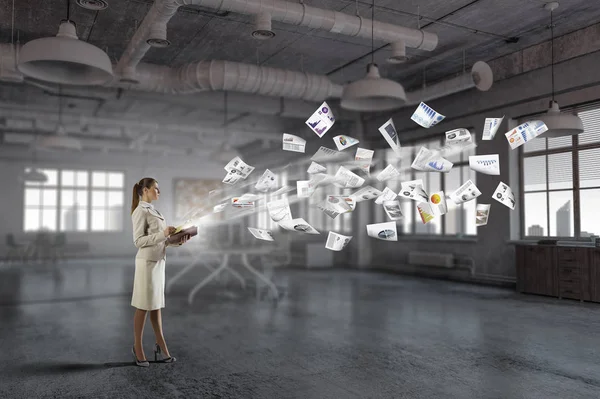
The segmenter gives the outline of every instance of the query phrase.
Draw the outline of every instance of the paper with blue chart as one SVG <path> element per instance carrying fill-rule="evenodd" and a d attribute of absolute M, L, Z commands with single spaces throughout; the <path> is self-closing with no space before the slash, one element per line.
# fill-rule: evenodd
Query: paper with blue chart
<path fill-rule="evenodd" d="M 424 147 L 421 147 L 414 160 L 411 166 L 414 169 L 421 171 L 431 172 L 434 171 L 446 173 L 450 171 L 453 167 L 453 163 L 440 156 L 435 152 L 431 151 Z"/>
<path fill-rule="evenodd" d="M 515 149 L 527 142 L 532 140 L 541 134 L 547 131 L 548 129 L 544 122 L 537 120 L 526 122 L 518 126 L 509 132 L 505 134 L 511 148 L 511 149 Z"/>
<path fill-rule="evenodd" d="M 411 119 L 421 126 L 425 128 L 429 128 L 441 122 L 445 117 L 444 115 L 440 114 L 428 106 L 423 102 L 421 102 L 411 117 Z"/>
<path fill-rule="evenodd" d="M 482 136 L 482 140 L 492 140 L 495 136 L 504 118 L 504 116 L 501 118 L 487 118 L 485 119 L 484 128 Z"/>
<path fill-rule="evenodd" d="M 305 123 L 320 138 L 332 127 L 335 122 L 335 117 L 332 111 L 327 102 L 323 102 L 321 105 L 311 116 Z"/>
<path fill-rule="evenodd" d="M 398 241 L 397 233 L 396 222 L 383 222 L 385 223 L 369 224 L 367 226 L 367 232 L 368 236 L 378 239 L 386 241 Z"/>
<path fill-rule="evenodd" d="M 469 156 L 469 168 L 477 172 L 489 175 L 500 175 L 499 154 L 488 154 L 484 155 Z"/>
<path fill-rule="evenodd" d="M 380 127 L 379 126 L 379 130 L 382 135 L 391 148 L 396 154 L 401 155 L 401 147 L 396 129 L 392 119 L 391 118 Z"/>

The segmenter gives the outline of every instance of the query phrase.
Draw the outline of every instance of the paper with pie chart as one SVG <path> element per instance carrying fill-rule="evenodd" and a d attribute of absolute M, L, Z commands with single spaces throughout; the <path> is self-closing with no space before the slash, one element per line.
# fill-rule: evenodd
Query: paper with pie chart
<path fill-rule="evenodd" d="M 287 198 L 283 198 L 278 200 L 267 202 L 267 210 L 270 217 L 274 222 L 278 223 L 285 220 L 291 220 L 292 216 L 291 209 Z"/>
<path fill-rule="evenodd" d="M 325 247 L 330 250 L 337 251 L 341 251 L 346 247 L 353 237 L 351 236 L 347 236 L 343 235 L 330 231 L 327 239 Z"/>
<path fill-rule="evenodd" d="M 396 222 L 383 222 L 385 223 L 369 224 L 366 227 L 368 236 L 381 240 L 388 241 L 398 241 Z"/>
<path fill-rule="evenodd" d="M 497 188 L 493 194 L 493 198 L 497 201 L 503 204 L 513 210 L 515 209 L 516 203 L 513 193 L 511 189 L 506 183 L 500 182 Z"/>
<path fill-rule="evenodd" d="M 338 135 L 333 138 L 334 143 L 335 143 L 338 150 L 338 151 L 342 151 L 343 150 L 359 143 L 359 140 L 353 138 L 349 136 L 343 135 Z"/>
<path fill-rule="evenodd" d="M 249 227 L 248 228 L 248 229 L 253 236 L 258 239 L 268 241 L 274 241 L 274 238 L 271 231 L 269 230 L 260 229 Z"/>
<path fill-rule="evenodd" d="M 490 175 L 500 175 L 499 154 L 489 154 L 487 155 L 483 155 L 469 156 L 469 168 L 479 173 Z"/>
<path fill-rule="evenodd" d="M 390 220 L 399 220 L 403 218 L 403 213 L 401 207 L 400 201 L 396 200 L 392 200 L 390 201 L 383 201 L 382 205 L 386 214 Z"/>
<path fill-rule="evenodd" d="M 308 127 L 320 138 L 332 127 L 335 122 L 335 117 L 332 111 L 327 102 L 323 102 L 319 108 L 313 113 L 309 119 L 305 122 Z"/>
<path fill-rule="evenodd" d="M 294 135 L 283 133 L 282 145 L 282 149 L 286 151 L 296 152 L 303 153 L 305 152 L 306 140 Z"/>
<path fill-rule="evenodd" d="M 428 202 L 429 197 L 423 187 L 423 179 L 417 179 L 412 181 L 402 182 L 400 191 L 398 192 L 398 196 L 421 202 Z"/>
<path fill-rule="evenodd" d="M 504 116 L 501 118 L 487 118 L 485 119 L 484 128 L 482 136 L 482 140 L 492 140 L 495 136 L 504 118 Z"/>
<path fill-rule="evenodd" d="M 455 204 L 459 204 L 467 202 L 472 200 L 476 198 L 481 195 L 481 192 L 471 180 L 470 179 L 453 192 L 450 194 L 450 198 L 452 199 Z"/>
<path fill-rule="evenodd" d="M 424 224 L 426 224 L 433 220 L 434 218 L 433 210 L 428 202 L 420 202 L 422 203 L 417 203 L 417 209 L 423 223 Z"/>
<path fill-rule="evenodd" d="M 316 229 L 309 224 L 302 218 L 298 218 L 290 220 L 285 220 L 278 223 L 279 226 L 286 230 L 316 235 L 320 234 Z"/>
<path fill-rule="evenodd" d="M 429 199 L 429 203 L 433 212 L 434 216 L 441 216 L 447 214 L 448 210 L 446 199 L 444 191 L 441 191 L 430 194 Z"/>
<path fill-rule="evenodd" d="M 272 190 L 277 187 L 277 176 L 273 172 L 268 169 L 267 168 L 261 177 L 256 184 L 255 189 L 261 192 L 267 192 Z"/>
<path fill-rule="evenodd" d="M 378 197 L 383 194 L 382 193 L 381 191 L 371 186 L 366 186 L 357 191 L 350 195 L 358 204 L 358 202 L 367 201 Z"/>
<path fill-rule="evenodd" d="M 441 122 L 445 117 L 444 115 L 440 114 L 423 102 L 421 102 L 411 117 L 412 120 L 421 126 L 425 128 L 429 128 Z"/>
<path fill-rule="evenodd" d="M 382 135 L 388 144 L 395 153 L 399 155 L 401 154 L 401 145 L 399 141 L 398 135 L 392 118 L 379 127 L 379 131 Z"/>
<path fill-rule="evenodd" d="M 476 209 L 476 226 L 482 226 L 487 225 L 490 211 L 491 207 L 491 204 L 477 204 Z"/>
<path fill-rule="evenodd" d="M 529 141 L 533 140 L 541 134 L 547 131 L 548 129 L 544 122 L 537 120 L 526 122 L 518 126 L 509 132 L 505 134 L 507 140 L 510 146 L 513 150 L 524 144 Z"/>
<path fill-rule="evenodd" d="M 329 195 L 321 202 L 317 204 L 317 208 L 331 218 L 334 219 L 341 214 L 353 211 L 349 203 L 356 203 L 352 198 L 343 196 L 337 196 Z"/>

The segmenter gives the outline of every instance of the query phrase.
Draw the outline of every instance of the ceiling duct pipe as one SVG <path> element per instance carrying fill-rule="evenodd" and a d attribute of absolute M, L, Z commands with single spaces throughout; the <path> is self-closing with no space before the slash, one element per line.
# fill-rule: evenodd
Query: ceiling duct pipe
<path fill-rule="evenodd" d="M 131 76 L 132 72 L 156 40 L 162 44 L 168 43 L 166 36 L 166 26 L 169 20 L 173 17 L 180 6 L 199 6 L 213 9 L 218 12 L 232 12 L 256 16 L 269 14 L 272 20 L 292 25 L 302 26 L 312 29 L 318 29 L 347 36 L 371 39 L 392 43 L 403 41 L 405 46 L 422 50 L 431 51 L 437 47 L 438 38 L 436 34 L 424 31 L 372 20 L 331 10 L 322 9 L 295 2 L 275 0 L 156 0 L 140 26 L 129 43 L 117 66 L 117 73 Z"/>
<path fill-rule="evenodd" d="M 407 100 L 406 105 L 411 106 L 421 102 L 443 97 L 463 91 L 468 90 L 474 87 L 481 91 L 487 91 L 493 86 L 493 73 L 488 64 L 482 61 L 479 61 L 475 63 L 470 72 L 462 74 L 456 77 L 436 83 L 419 90 L 407 93 Z"/>
<path fill-rule="evenodd" d="M 215 60 L 193 63 L 174 68 L 148 64 L 140 64 L 137 69 L 135 77 L 138 82 L 137 89 L 154 92 L 173 94 L 187 94 L 206 91 L 231 91 L 271 96 L 301 99 L 309 101 L 322 101 L 328 98 L 340 98 L 343 89 L 341 85 L 334 84 L 326 76 L 227 61 Z"/>

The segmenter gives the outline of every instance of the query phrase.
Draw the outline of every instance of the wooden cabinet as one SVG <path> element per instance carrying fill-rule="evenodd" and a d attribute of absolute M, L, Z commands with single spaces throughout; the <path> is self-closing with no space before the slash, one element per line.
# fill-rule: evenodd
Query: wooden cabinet
<path fill-rule="evenodd" d="M 591 301 L 600 302 L 600 248 L 526 245 L 518 245 L 516 252 L 517 278 L 517 291 L 525 293 L 554 296 L 585 301 Z"/>

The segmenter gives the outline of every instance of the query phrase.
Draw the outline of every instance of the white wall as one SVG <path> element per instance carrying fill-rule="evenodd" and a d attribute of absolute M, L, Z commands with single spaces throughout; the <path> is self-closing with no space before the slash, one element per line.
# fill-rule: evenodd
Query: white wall
<path fill-rule="evenodd" d="M 67 242 L 88 242 L 90 247 L 90 256 L 98 257 L 105 256 L 133 256 L 136 251 L 132 241 L 132 228 L 130 216 L 132 186 L 143 177 L 153 177 L 157 179 L 161 189 L 161 199 L 154 204 L 165 216 L 168 223 L 174 223 L 174 178 L 198 178 L 223 179 L 225 172 L 222 167 L 205 160 L 187 157 L 143 156 L 138 154 L 90 153 L 38 153 L 36 165 L 41 168 L 75 168 L 93 170 L 110 170 L 125 172 L 125 204 L 123 232 L 80 232 L 67 234 Z M 31 155 L 0 146 L 0 198 L 1 210 L 0 237 L 2 237 L 2 251 L 0 257 L 4 254 L 5 234 L 12 233 L 18 238 L 24 239 L 28 237 L 23 231 L 23 204 L 24 198 L 23 183 L 20 177 L 24 168 L 31 165 Z"/>

